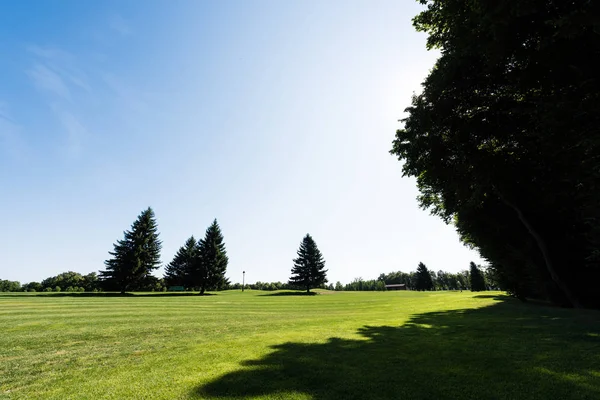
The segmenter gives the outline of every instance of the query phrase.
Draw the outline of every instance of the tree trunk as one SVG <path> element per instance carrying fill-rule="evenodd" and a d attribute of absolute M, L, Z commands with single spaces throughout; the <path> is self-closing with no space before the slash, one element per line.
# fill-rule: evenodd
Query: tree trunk
<path fill-rule="evenodd" d="M 205 291 L 205 287 L 203 285 L 201 288 L 200 295 L 204 295 Z"/>
<path fill-rule="evenodd" d="M 307 294 L 310 293 L 310 286 L 307 286 Z"/>
<path fill-rule="evenodd" d="M 507 200 L 500 192 L 497 188 L 494 188 L 499 197 L 506 205 L 514 210 L 520 220 L 529 232 L 536 242 L 537 245 L 543 256 L 546 268 L 551 278 L 565 295 L 567 299 L 574 308 L 582 308 L 582 307 L 577 298 L 566 284 L 558 275 L 554 267 L 554 264 L 550 255 L 548 247 L 545 241 L 539 233 L 535 229 L 524 215 L 520 208 L 513 203 Z"/>

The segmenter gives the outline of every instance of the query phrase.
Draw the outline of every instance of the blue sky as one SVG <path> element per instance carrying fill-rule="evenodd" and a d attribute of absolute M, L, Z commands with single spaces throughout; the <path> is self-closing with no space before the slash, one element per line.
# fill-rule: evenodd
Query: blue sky
<path fill-rule="evenodd" d="M 146 206 L 154 207 L 163 241 L 163 263 L 167 263 L 190 234 L 200 237 L 215 216 L 223 229 L 230 260 L 228 275 L 235 283 L 246 269 L 247 281 L 287 281 L 296 249 L 305 233 L 311 233 L 326 258 L 330 281 L 375 278 L 382 272 L 414 270 L 420 260 L 434 270 L 460 271 L 472 260 L 481 261 L 477 253 L 462 246 L 454 229 L 417 207 L 415 181 L 401 176 L 401 164 L 388 153 L 404 109 L 435 61 L 436 53 L 425 51 L 425 35 L 414 32 L 410 19 L 420 11 L 419 3 L 407 1 L 187 1 L 31 1 L 5 2 L 0 13 L 0 169 L 0 244 L 0 279 L 34 281 L 69 270 L 85 273 L 101 270 L 114 242 Z"/>

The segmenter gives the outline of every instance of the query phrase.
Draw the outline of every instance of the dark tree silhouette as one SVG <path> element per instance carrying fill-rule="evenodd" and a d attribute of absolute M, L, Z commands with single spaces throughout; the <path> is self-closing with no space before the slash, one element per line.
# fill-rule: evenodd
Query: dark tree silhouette
<path fill-rule="evenodd" d="M 417 268 L 415 276 L 416 281 L 415 285 L 415 289 L 420 291 L 429 290 L 433 290 L 434 287 L 431 275 L 429 271 L 424 263 L 420 262 Z"/>
<path fill-rule="evenodd" d="M 470 262 L 470 275 L 469 273 L 470 281 L 471 291 L 475 292 L 478 291 L 482 291 L 486 290 L 485 280 L 482 272 L 478 266 L 474 262 Z"/>
<path fill-rule="evenodd" d="M 150 282 L 157 281 L 150 273 L 160 266 L 160 253 L 162 245 L 160 240 L 154 213 L 152 209 L 148 208 L 141 213 L 132 225 L 131 230 L 124 231 L 124 239 L 116 241 L 113 251 L 108 253 L 113 257 L 105 262 L 106 270 L 100 272 L 99 276 L 105 290 L 117 290 L 123 293 L 127 291 L 136 291 L 148 286 Z"/>
<path fill-rule="evenodd" d="M 311 288 L 317 287 L 327 282 L 325 266 L 325 261 L 313 238 L 308 233 L 303 239 L 297 252 L 298 258 L 293 260 L 294 266 L 291 271 L 292 275 L 290 279 L 290 284 L 305 288 L 308 294 Z"/>

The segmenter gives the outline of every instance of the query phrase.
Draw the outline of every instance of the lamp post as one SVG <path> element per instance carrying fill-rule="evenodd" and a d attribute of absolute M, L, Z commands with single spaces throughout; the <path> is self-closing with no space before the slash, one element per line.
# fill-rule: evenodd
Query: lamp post
<path fill-rule="evenodd" d="M 243 281 L 242 288 L 242 292 L 244 292 L 245 280 L 245 271 L 243 271 Z"/>

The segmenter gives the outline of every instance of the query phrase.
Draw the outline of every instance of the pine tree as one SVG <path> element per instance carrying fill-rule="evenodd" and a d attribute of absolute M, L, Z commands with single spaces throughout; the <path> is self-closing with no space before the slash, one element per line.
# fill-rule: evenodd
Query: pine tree
<path fill-rule="evenodd" d="M 293 260 L 294 266 L 292 269 L 292 276 L 289 282 L 290 284 L 306 288 L 308 294 L 311 288 L 317 287 L 327 282 L 326 275 L 327 270 L 324 271 L 325 261 L 313 238 L 308 233 L 304 238 L 297 253 L 298 257 Z"/>
<path fill-rule="evenodd" d="M 482 291 L 486 290 L 485 281 L 482 271 L 479 268 L 474 262 L 470 262 L 470 281 L 471 291 L 475 292 L 478 291 Z"/>
<path fill-rule="evenodd" d="M 198 242 L 199 259 L 191 279 L 195 286 L 200 287 L 200 294 L 204 294 L 205 290 L 210 289 L 219 289 L 229 284 L 229 282 L 225 275 L 228 262 L 223 236 L 216 219 L 206 230 L 205 237 Z"/>
<path fill-rule="evenodd" d="M 160 266 L 160 252 L 163 244 L 158 238 L 157 224 L 153 210 L 149 207 L 141 213 L 132 225 L 131 230 L 124 231 L 124 240 L 118 240 L 114 245 L 114 251 L 108 253 L 113 257 L 105 261 L 106 271 L 100 271 L 100 277 L 105 290 L 118 290 L 122 293 L 138 290 L 143 287 L 152 277 L 151 272 Z"/>
<path fill-rule="evenodd" d="M 192 235 L 178 251 L 171 262 L 166 266 L 165 271 L 164 279 L 167 286 L 183 286 L 187 288 L 193 287 L 193 279 L 194 272 L 199 261 L 199 252 L 198 243 Z"/>
<path fill-rule="evenodd" d="M 430 273 L 426 266 L 421 261 L 417 268 L 415 279 L 416 279 L 415 288 L 417 290 L 433 290 L 433 282 Z"/>

